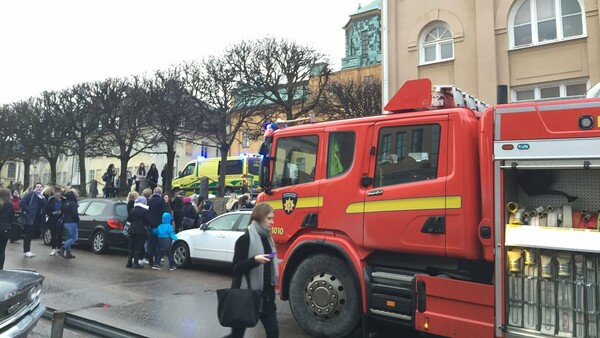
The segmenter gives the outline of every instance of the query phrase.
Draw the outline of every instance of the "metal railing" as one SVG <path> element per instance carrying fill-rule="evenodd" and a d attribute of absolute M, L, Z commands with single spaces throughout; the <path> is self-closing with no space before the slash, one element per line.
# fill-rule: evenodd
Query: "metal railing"
<path fill-rule="evenodd" d="M 89 319 L 73 314 L 47 307 L 45 312 L 42 318 L 52 321 L 51 338 L 62 338 L 64 329 L 66 328 L 75 330 L 79 332 L 92 334 L 92 335 L 101 337 L 120 338 L 140 338 L 147 337 L 142 335 L 112 326 L 93 320 Z"/>

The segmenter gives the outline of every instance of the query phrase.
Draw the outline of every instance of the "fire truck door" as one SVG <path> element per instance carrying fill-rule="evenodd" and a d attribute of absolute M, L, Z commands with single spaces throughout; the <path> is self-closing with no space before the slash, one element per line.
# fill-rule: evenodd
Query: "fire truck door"
<path fill-rule="evenodd" d="M 316 226 L 318 210 L 322 203 L 319 193 L 319 168 L 318 164 L 322 162 L 320 149 L 323 149 L 323 137 L 320 130 L 310 134 L 299 133 L 280 138 L 275 142 L 275 154 L 276 158 L 273 167 L 272 194 L 267 197 L 270 204 L 275 208 L 275 224 L 272 229 L 273 236 L 276 242 L 286 242 L 302 229 Z"/>
<path fill-rule="evenodd" d="M 361 204 L 364 202 L 365 188 L 360 184 L 362 176 L 366 176 L 368 168 L 370 141 L 372 137 L 372 126 L 359 125 L 361 126 L 346 126 L 342 128 L 338 126 L 325 129 L 325 134 L 327 138 L 324 165 L 320 168 L 323 172 L 319 190 L 323 201 L 323 208 L 319 211 L 318 222 L 318 227 L 340 231 L 350 237 L 354 243 L 362 245 L 363 238 L 363 212 L 348 212 L 347 207 L 357 203 Z"/>
<path fill-rule="evenodd" d="M 448 115 L 434 115 L 430 116 L 387 121 L 376 124 L 373 131 L 372 144 L 376 147 L 370 158 L 370 175 L 373 179 L 373 185 L 366 190 L 364 206 L 365 217 L 364 236 L 364 244 L 367 249 L 401 252 L 438 255 L 445 255 L 445 222 L 447 198 L 446 194 L 447 156 Z"/>

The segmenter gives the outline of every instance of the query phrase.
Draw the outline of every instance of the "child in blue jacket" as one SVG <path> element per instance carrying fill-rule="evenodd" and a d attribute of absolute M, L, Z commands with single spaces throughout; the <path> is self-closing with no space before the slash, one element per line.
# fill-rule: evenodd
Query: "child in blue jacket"
<path fill-rule="evenodd" d="M 162 223 L 152 230 L 153 234 L 157 235 L 158 239 L 154 264 L 151 269 L 157 270 L 161 270 L 159 264 L 161 260 L 164 256 L 166 254 L 168 258 L 170 266 L 170 271 L 176 270 L 176 266 L 171 249 L 173 240 L 177 240 L 177 237 L 174 232 L 172 224 L 172 215 L 166 211 L 162 216 Z"/>

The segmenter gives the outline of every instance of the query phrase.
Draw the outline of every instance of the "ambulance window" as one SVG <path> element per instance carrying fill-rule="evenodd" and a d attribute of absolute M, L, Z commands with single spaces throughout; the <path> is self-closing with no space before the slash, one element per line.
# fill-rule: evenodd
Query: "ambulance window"
<path fill-rule="evenodd" d="M 437 177 L 438 158 L 439 154 L 440 126 L 436 124 L 425 125 L 393 127 L 381 128 L 379 132 L 376 163 L 374 179 L 374 187 L 385 186 L 432 179 Z"/>
<path fill-rule="evenodd" d="M 190 175 L 194 174 L 195 167 L 195 163 L 191 163 L 187 165 L 181 173 L 181 177 L 189 176 Z"/>
<path fill-rule="evenodd" d="M 286 137 L 278 140 L 276 146 L 275 159 L 273 175 L 273 187 L 276 188 L 305 183 L 314 181 L 314 176 L 316 163 L 318 142 L 318 136 L 314 135 L 308 136 Z"/>
<path fill-rule="evenodd" d="M 259 175 L 260 167 L 260 158 L 255 157 L 252 157 L 248 158 L 248 172 L 253 175 Z"/>
<path fill-rule="evenodd" d="M 355 151 L 355 134 L 352 132 L 338 132 L 334 133 L 330 133 L 329 138 L 328 152 L 327 175 L 328 178 L 340 175 L 348 171 L 352 165 Z"/>
<path fill-rule="evenodd" d="M 242 174 L 243 172 L 243 163 L 241 159 L 239 160 L 227 160 L 226 175 Z M 220 174 L 221 166 L 221 162 L 219 162 L 219 166 L 218 171 Z"/>

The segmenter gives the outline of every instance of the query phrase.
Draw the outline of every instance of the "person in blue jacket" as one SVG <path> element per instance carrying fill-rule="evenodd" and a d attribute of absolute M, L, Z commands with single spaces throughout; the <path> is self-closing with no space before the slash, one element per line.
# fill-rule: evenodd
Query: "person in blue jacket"
<path fill-rule="evenodd" d="M 158 237 L 158 238 L 154 263 L 151 269 L 157 270 L 161 270 L 160 263 L 161 260 L 166 253 L 169 261 L 171 271 L 176 270 L 176 265 L 174 261 L 173 254 L 171 249 L 173 241 L 178 239 L 173 229 L 172 223 L 172 216 L 169 212 L 164 212 L 162 216 L 162 223 L 152 230 L 152 233 Z"/>

